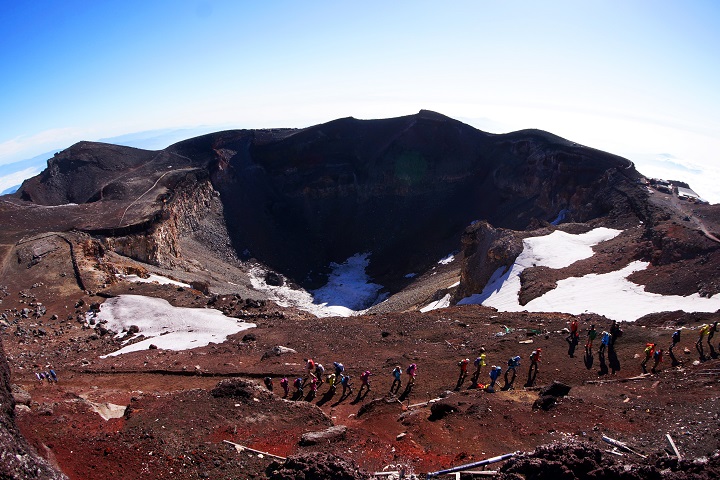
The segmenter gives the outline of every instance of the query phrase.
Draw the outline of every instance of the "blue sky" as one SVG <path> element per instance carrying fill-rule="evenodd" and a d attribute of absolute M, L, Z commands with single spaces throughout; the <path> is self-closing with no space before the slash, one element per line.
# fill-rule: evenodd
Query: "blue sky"
<path fill-rule="evenodd" d="M 94 140 L 150 130 L 204 126 L 223 128 L 304 127 L 341 117 L 382 118 L 432 109 L 496 134 L 524 128 L 541 128 L 580 143 L 628 157 L 646 174 L 686 179 L 703 196 L 720 203 L 720 167 L 717 156 L 720 151 L 720 2 L 704 1 L 416 1 L 314 2 L 193 0 L 141 1 L 5 0 L 0 18 L 0 165 L 68 146 L 80 140 Z"/>

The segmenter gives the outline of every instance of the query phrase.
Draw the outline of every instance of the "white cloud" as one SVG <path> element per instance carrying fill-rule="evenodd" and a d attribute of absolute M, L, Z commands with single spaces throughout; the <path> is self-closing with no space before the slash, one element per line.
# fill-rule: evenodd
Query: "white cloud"
<path fill-rule="evenodd" d="M 24 180 L 36 175 L 40 173 L 41 169 L 34 167 L 30 167 L 25 169 L 0 177 L 0 192 L 1 192 L 13 186 L 21 184 Z"/>
<path fill-rule="evenodd" d="M 0 165 L 16 162 L 50 150 L 60 150 L 88 137 L 88 131 L 74 128 L 60 128 L 43 131 L 32 135 L 13 138 L 0 143 Z"/>

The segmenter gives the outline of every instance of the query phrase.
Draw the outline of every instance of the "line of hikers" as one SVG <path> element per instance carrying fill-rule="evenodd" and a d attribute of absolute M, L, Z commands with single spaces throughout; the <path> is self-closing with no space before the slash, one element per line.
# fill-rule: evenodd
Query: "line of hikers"
<path fill-rule="evenodd" d="M 339 362 L 333 362 L 334 371 L 326 374 L 324 366 L 311 359 L 305 359 L 305 375 L 295 378 L 292 385 L 295 390 L 294 398 L 304 398 L 306 388 L 310 389 L 307 399 L 312 401 L 322 383 L 327 383 L 330 389 L 329 394 L 334 395 L 338 385 L 343 386 L 341 400 L 353 393 L 349 375 L 345 373 L 345 366 Z M 486 348 L 482 345 L 474 362 L 475 369 L 471 378 L 471 388 L 483 389 L 491 393 L 495 392 L 497 382 L 504 369 L 496 365 L 491 366 L 489 372 L 490 383 L 486 385 L 480 382 L 481 371 L 487 364 Z M 609 331 L 603 331 L 600 335 L 600 345 L 598 351 L 601 360 L 601 367 L 605 365 L 605 355 L 607 351 L 614 374 L 620 367 L 614 349 L 615 341 L 624 334 L 617 321 L 613 321 Z M 695 344 L 702 360 L 706 359 L 703 345 L 706 341 L 711 356 L 716 359 L 717 355 L 711 341 L 718 329 L 718 322 L 701 325 L 698 331 L 700 336 Z M 643 373 L 647 373 L 646 366 L 652 360 L 651 372 L 657 373 L 665 352 L 654 343 L 647 343 L 644 350 L 645 355 L 641 365 Z M 516 355 L 508 359 L 504 377 L 505 383 L 501 390 L 509 390 L 514 388 L 514 384 L 521 361 L 521 355 Z M 538 371 L 542 348 L 537 348 L 531 352 L 526 387 L 534 386 Z M 586 366 L 589 358 L 591 369 L 593 344 L 599 334 L 592 323 L 588 330 L 585 345 Z M 402 386 L 403 368 L 397 364 L 390 373 L 392 380 L 389 393 L 397 394 Z M 579 342 L 579 322 L 574 318 L 570 325 L 570 331 L 566 339 L 571 348 L 569 355 L 573 356 L 574 348 Z M 459 374 L 455 390 L 461 389 L 468 375 L 470 359 L 466 358 L 458 360 Z M 371 370 L 365 370 L 360 376 L 361 384 L 358 393 L 358 397 L 370 391 Z M 677 329 L 672 335 L 671 345 L 667 348 L 674 367 L 679 364 L 672 351 L 680 341 L 681 329 Z M 417 364 L 412 363 L 404 370 L 408 377 L 406 392 L 413 387 L 417 373 Z M 290 397 L 290 385 L 287 377 L 283 377 L 279 382 L 285 398 Z M 274 387 L 272 377 L 265 377 L 264 382 L 267 388 L 272 391 Z"/>
<path fill-rule="evenodd" d="M 342 386 L 341 400 L 353 393 L 350 376 L 345 371 L 345 366 L 339 362 L 333 362 L 334 371 L 326 374 L 324 366 L 311 359 L 304 359 L 305 365 L 305 375 L 295 378 L 292 385 L 295 390 L 293 395 L 295 399 L 305 398 L 305 389 L 309 387 L 309 393 L 306 399 L 310 400 L 314 399 L 320 386 L 325 382 L 330 387 L 328 392 L 331 396 L 335 394 L 338 385 Z M 370 378 L 372 374 L 370 370 L 365 370 L 360 376 L 361 385 L 357 397 L 368 393 L 371 389 Z M 398 365 L 392 371 L 393 382 L 391 388 L 391 393 L 397 393 L 401 385 L 402 368 Z M 408 376 L 408 389 L 413 387 L 417 373 L 417 365 L 413 363 L 407 367 L 406 372 Z M 282 377 L 279 382 L 283 392 L 283 398 L 290 397 L 290 384 L 287 377 Z M 268 390 L 274 391 L 273 377 L 264 377 L 264 383 Z"/>

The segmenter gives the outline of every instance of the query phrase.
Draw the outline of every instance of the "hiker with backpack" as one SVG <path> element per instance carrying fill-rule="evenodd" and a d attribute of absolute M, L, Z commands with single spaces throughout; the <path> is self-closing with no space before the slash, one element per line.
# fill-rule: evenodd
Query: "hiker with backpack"
<path fill-rule="evenodd" d="M 489 375 L 491 380 L 490 384 L 487 388 L 488 393 L 493 393 L 495 392 L 494 388 L 497 380 L 502 372 L 502 368 L 498 366 L 492 366 L 490 370 Z"/>
<path fill-rule="evenodd" d="M 579 324 L 577 319 L 573 319 L 570 325 L 570 334 L 565 338 L 568 343 L 568 355 L 570 358 L 574 358 L 574 353 L 577 346 L 579 342 L 579 334 L 578 330 Z"/>
<path fill-rule="evenodd" d="M 284 394 L 283 398 L 287 398 L 289 394 L 289 383 L 287 377 L 283 377 L 280 381 L 280 385 L 283 390 Z"/>
<path fill-rule="evenodd" d="M 654 373 L 657 373 L 657 369 L 660 363 L 662 362 L 663 358 L 663 353 L 662 349 L 656 349 L 653 354 L 654 364 L 651 370 L 653 374 Z"/>
<path fill-rule="evenodd" d="M 590 352 L 592 349 L 593 342 L 597 336 L 597 332 L 593 323 L 587 333 L 587 338 L 585 346 L 586 351 Z"/>
<path fill-rule="evenodd" d="M 613 321 L 612 325 L 611 325 L 609 333 L 610 335 L 610 345 L 614 345 L 614 344 L 623 334 L 623 332 L 619 325 L 617 321 Z"/>
<path fill-rule="evenodd" d="M 359 397 L 362 393 L 364 388 L 365 390 L 366 388 L 366 393 L 370 391 L 371 390 L 370 385 L 370 379 L 371 373 L 368 369 L 362 373 L 360 377 L 361 381 L 361 386 L 359 390 L 358 395 Z"/>
<path fill-rule="evenodd" d="M 672 354 L 674 347 L 680 342 L 681 336 L 681 329 L 676 329 L 672 335 L 671 342 L 672 342 L 668 350 Z"/>
<path fill-rule="evenodd" d="M 653 343 L 647 343 L 645 348 L 644 351 L 645 357 L 643 361 L 641 363 L 641 367 L 643 371 L 643 373 L 647 373 L 646 369 L 646 365 L 648 361 L 652 358 L 655 352 L 656 345 Z"/>
<path fill-rule="evenodd" d="M 534 384 L 538 371 L 538 364 L 540 360 L 542 350 L 543 349 L 539 348 L 531 352 L 530 358 L 530 362 L 528 374 L 528 380 L 526 386 L 531 388 Z"/>
<path fill-rule="evenodd" d="M 340 380 L 340 384 L 341 384 L 343 388 L 343 392 L 342 393 L 341 398 L 343 398 L 352 393 L 352 388 L 350 384 L 350 379 L 349 375 L 347 375 L 341 374 Z"/>
<path fill-rule="evenodd" d="M 671 366 L 675 367 L 676 366 L 680 365 L 680 363 L 674 355 L 673 348 L 680 342 L 681 336 L 681 329 L 678 329 L 673 332 L 671 342 L 672 342 L 668 349 L 668 352 L 671 359 Z"/>
<path fill-rule="evenodd" d="M 456 390 L 459 390 L 465 379 L 467 375 L 467 371 L 468 367 L 470 361 L 468 357 L 464 359 L 460 360 L 457 364 L 459 368 L 459 376 L 457 381 Z"/>
<path fill-rule="evenodd" d="M 391 374 L 393 377 L 393 381 L 390 389 L 390 393 L 397 393 L 401 386 L 401 380 L 402 370 L 401 366 L 397 365 L 392 371 Z"/>
<path fill-rule="evenodd" d="M 577 319 L 573 319 L 570 324 L 570 332 L 568 336 L 566 337 L 566 341 L 571 342 L 575 341 L 576 337 L 578 337 L 578 333 L 579 323 Z"/>
<path fill-rule="evenodd" d="M 600 355 L 603 355 L 607 347 L 610 345 L 611 341 L 611 335 L 608 331 L 603 331 L 601 335 L 601 344 L 598 351 Z"/>
<path fill-rule="evenodd" d="M 407 373 L 409 378 L 408 383 L 408 387 L 413 386 L 415 382 L 415 378 L 417 374 L 417 366 L 414 362 L 407 367 L 406 372 Z"/>
<path fill-rule="evenodd" d="M 711 328 L 710 324 L 704 324 L 700 326 L 698 331 L 699 337 L 696 343 L 696 348 L 700 356 L 700 361 L 705 361 L 706 359 L 703 346 L 703 341 L 705 336 L 709 336 Z"/>
<path fill-rule="evenodd" d="M 707 337 L 707 342 L 710 352 L 711 359 L 712 358 L 717 358 L 717 354 L 711 342 L 714 336 L 718 329 L 718 321 L 716 321 L 710 326 Z"/>
<path fill-rule="evenodd" d="M 267 389 L 272 392 L 274 387 L 273 384 L 272 378 L 268 376 L 264 378 L 264 383 Z"/>
<path fill-rule="evenodd" d="M 520 366 L 521 356 L 514 356 L 509 359 L 507 363 L 508 367 L 505 372 L 505 384 L 502 390 L 508 390 L 513 388 L 514 383 L 517 374 L 516 367 Z M 512 370 L 512 376 L 510 377 L 508 376 Z"/>
<path fill-rule="evenodd" d="M 474 363 L 475 367 L 475 371 L 472 378 L 473 384 L 477 384 L 478 382 L 482 367 L 486 366 L 486 356 L 484 347 L 480 347 L 479 351 L 480 355 L 475 359 Z"/>
<path fill-rule="evenodd" d="M 316 397 L 318 388 L 318 380 L 317 378 L 313 376 L 310 380 L 310 389 L 309 396 L 308 400 L 312 400 Z"/>
<path fill-rule="evenodd" d="M 303 387 L 303 378 L 301 377 L 297 377 L 294 381 L 293 385 L 296 390 L 295 394 L 297 398 L 301 398 L 304 396 Z"/>
<path fill-rule="evenodd" d="M 345 368 L 343 364 L 338 362 L 333 362 L 333 364 L 335 371 L 336 379 L 338 382 L 340 378 L 343 374 Z"/>
<path fill-rule="evenodd" d="M 336 391 L 337 377 L 335 373 L 327 374 L 326 381 L 330 389 L 329 391 L 331 395 L 334 395 Z"/>
<path fill-rule="evenodd" d="M 315 377 L 315 362 L 311 359 L 304 359 L 305 365 L 305 379 L 308 380 L 311 378 Z"/>
<path fill-rule="evenodd" d="M 322 385 L 323 381 L 323 377 L 325 370 L 325 369 L 322 364 L 318 363 L 315 366 L 315 377 L 317 378 L 318 384 L 318 385 Z"/>

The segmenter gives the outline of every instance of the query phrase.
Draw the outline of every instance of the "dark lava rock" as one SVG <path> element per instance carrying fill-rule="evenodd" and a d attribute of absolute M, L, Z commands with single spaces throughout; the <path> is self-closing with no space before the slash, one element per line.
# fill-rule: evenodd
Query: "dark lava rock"
<path fill-rule="evenodd" d="M 540 390 L 540 396 L 550 395 L 556 397 L 562 397 L 568 395 L 571 388 L 569 385 L 564 384 L 560 382 L 555 381 L 551 385 L 544 388 Z"/>
<path fill-rule="evenodd" d="M 270 464 L 266 470 L 268 480 L 363 480 L 371 478 L 369 474 L 360 470 L 352 461 L 328 453 L 311 453 L 289 457 L 282 463 L 276 461 Z"/>
<path fill-rule="evenodd" d="M 543 395 L 534 402 L 532 406 L 533 409 L 542 409 L 547 411 L 551 408 L 556 405 L 558 397 L 551 395 Z"/>
<path fill-rule="evenodd" d="M 708 459 L 678 462 L 674 459 L 649 457 L 646 464 L 634 464 L 624 459 L 618 460 L 611 456 L 603 457 L 602 450 L 584 443 L 556 443 L 550 445 L 538 447 L 535 451 L 519 455 L 507 461 L 500 469 L 500 474 L 496 478 L 500 480 L 530 479 L 537 480 L 579 480 L 584 479 L 607 480 L 613 479 L 626 480 L 699 480 L 720 478 L 720 454 Z"/>
<path fill-rule="evenodd" d="M 443 418 L 449 414 L 457 411 L 457 407 L 451 404 L 444 402 L 438 402 L 431 405 L 431 414 L 428 419 L 432 421 L 438 420 Z"/>
<path fill-rule="evenodd" d="M 269 393 L 261 389 L 258 385 L 246 380 L 238 378 L 231 378 L 220 381 L 210 392 L 215 398 L 230 398 L 247 401 L 256 398 L 262 398 L 267 397 Z"/>
<path fill-rule="evenodd" d="M 266 273 L 265 277 L 265 281 L 268 285 L 275 286 L 283 286 L 284 284 L 284 280 L 282 276 L 275 272 L 270 271 Z"/>
<path fill-rule="evenodd" d="M 192 281 L 190 284 L 192 288 L 201 292 L 202 294 L 207 295 L 210 293 L 209 287 L 209 283 L 204 281 L 199 281 L 195 280 L 197 281 Z"/>

